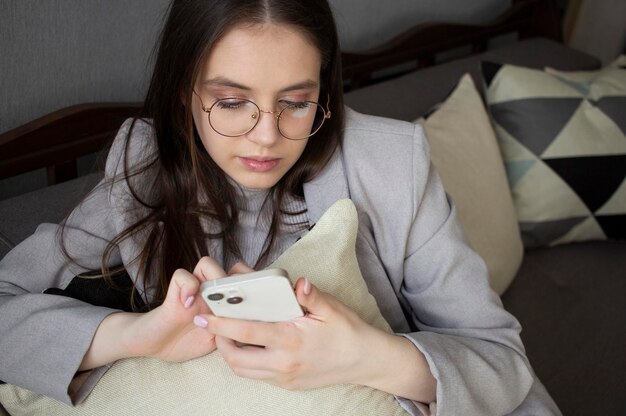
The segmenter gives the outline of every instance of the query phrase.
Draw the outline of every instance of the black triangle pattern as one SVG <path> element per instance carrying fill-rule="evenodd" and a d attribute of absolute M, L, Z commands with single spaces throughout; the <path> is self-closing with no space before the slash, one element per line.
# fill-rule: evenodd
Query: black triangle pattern
<path fill-rule="evenodd" d="M 584 216 L 551 221 L 533 222 L 521 222 L 519 223 L 523 244 L 525 248 L 535 248 L 548 245 L 553 241 L 564 235 L 573 228 L 590 217 Z"/>
<path fill-rule="evenodd" d="M 626 239 L 626 214 L 622 215 L 600 215 L 594 216 L 600 226 L 603 230 L 607 237 L 611 239 Z"/>
<path fill-rule="evenodd" d="M 547 221 L 519 222 L 525 248 L 531 248 L 549 245 L 563 237 L 571 230 L 586 221 L 594 221 L 608 239 L 626 239 L 626 208 L 613 215 L 595 214 L 601 208 L 614 196 L 626 179 L 626 155 L 582 156 L 563 158 L 543 158 L 542 155 L 560 134 L 579 108 L 586 95 L 583 90 L 580 97 L 529 97 L 521 99 L 515 99 L 490 105 L 489 108 L 493 121 L 498 124 L 513 138 L 538 157 L 575 192 L 588 207 L 591 215 Z M 599 101 L 588 101 L 613 121 L 626 137 L 626 97 L 613 95 L 601 97 Z M 485 85 L 492 88 L 494 80 L 504 65 L 492 62 L 481 62 L 481 71 Z M 625 65 L 620 65 L 620 69 L 626 69 Z"/>
<path fill-rule="evenodd" d="M 602 98 L 594 104 L 596 106 L 614 122 L 621 130 L 624 135 L 626 135 L 626 97 L 620 96 L 607 96 Z"/>
<path fill-rule="evenodd" d="M 532 98 L 515 100 L 489 105 L 491 114 L 495 121 L 511 135 L 537 156 L 541 157 L 542 153 L 546 150 L 571 119 L 583 100 L 583 98 L 570 97 L 564 98 Z"/>
<path fill-rule="evenodd" d="M 545 163 L 561 177 L 577 194 L 593 213 L 603 206 L 611 197 L 623 182 L 626 175 L 626 155 L 611 155 L 609 156 L 590 156 L 569 158 L 543 159 Z"/>
<path fill-rule="evenodd" d="M 503 64 L 496 63 L 487 61 L 481 61 L 481 70 L 484 81 L 487 87 L 491 85 L 491 83 L 499 71 L 503 66 Z"/>

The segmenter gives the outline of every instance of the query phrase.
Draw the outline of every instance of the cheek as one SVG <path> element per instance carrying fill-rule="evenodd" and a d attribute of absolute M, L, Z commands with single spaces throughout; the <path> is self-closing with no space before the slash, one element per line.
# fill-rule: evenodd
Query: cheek
<path fill-rule="evenodd" d="M 300 159 L 305 149 L 309 139 L 305 139 L 305 140 L 294 142 L 294 145 L 290 153 L 291 154 L 293 159 L 292 162 L 292 166 Z"/>
<path fill-rule="evenodd" d="M 206 151 L 212 156 L 218 143 L 215 139 L 214 134 L 215 134 L 214 130 L 210 126 L 207 118 L 207 114 L 203 111 L 194 106 L 193 113 L 194 124 L 203 144 Z"/>
<path fill-rule="evenodd" d="M 228 150 L 223 140 L 218 140 L 220 139 L 214 131 L 210 127 L 207 129 L 199 130 L 200 137 L 203 144 L 204 148 L 212 159 L 219 164 L 221 160 L 227 157 Z"/>

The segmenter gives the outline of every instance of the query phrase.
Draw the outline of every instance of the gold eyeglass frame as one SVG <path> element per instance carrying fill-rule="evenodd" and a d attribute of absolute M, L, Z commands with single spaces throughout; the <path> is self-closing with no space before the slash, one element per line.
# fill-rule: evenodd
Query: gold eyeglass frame
<path fill-rule="evenodd" d="M 265 113 L 274 115 L 276 122 L 276 126 L 281 136 L 289 140 L 293 140 L 295 141 L 307 139 L 317 133 L 321 128 L 325 120 L 330 119 L 332 114 L 329 107 L 330 103 L 330 95 L 327 96 L 327 103 L 326 110 L 320 103 L 313 101 L 301 101 L 303 102 L 317 105 L 323 112 L 323 118 L 317 130 L 305 137 L 295 139 L 286 136 L 279 127 L 279 120 L 282 114 L 289 106 L 286 107 L 279 111 L 267 111 L 263 110 L 254 102 L 248 99 L 233 97 L 228 97 L 216 100 L 209 108 L 205 106 L 199 94 L 194 90 L 191 91 L 199 98 L 202 110 L 207 114 L 207 119 L 212 129 L 217 133 L 225 137 L 240 137 L 250 132 L 257 126 L 260 119 L 260 113 Z M 210 115 L 213 108 L 219 101 L 234 99 L 251 103 L 258 109 L 259 113 L 255 114 L 252 114 L 252 118 L 255 118 L 255 122 L 251 128 L 241 134 L 233 135 L 227 135 L 217 131 L 211 122 Z"/>

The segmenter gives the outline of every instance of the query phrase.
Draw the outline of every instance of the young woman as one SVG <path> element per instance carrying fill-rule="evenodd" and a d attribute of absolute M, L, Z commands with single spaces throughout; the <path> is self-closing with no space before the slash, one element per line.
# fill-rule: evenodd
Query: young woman
<path fill-rule="evenodd" d="M 73 212 L 61 228 L 45 224 L 0 262 L 0 345 L 3 356 L 0 379 L 72 403 L 83 400 L 112 362 L 125 357 L 148 356 L 179 362 L 207 354 L 217 348 L 237 375 L 293 389 L 306 389 L 337 383 L 357 383 L 392 393 L 413 414 L 557 414 L 558 410 L 532 372 L 519 337 L 520 327 L 489 288 L 484 264 L 465 242 L 454 209 L 429 161 L 423 130 L 412 124 L 359 115 L 343 108 L 339 47 L 331 10 L 325 0 L 173 0 L 162 36 L 142 119 L 125 122 L 109 153 L 104 180 Z M 322 293 L 303 276 L 294 287 L 298 300 L 309 312 L 298 321 L 274 324 L 214 318 L 198 294 L 200 282 L 264 267 L 296 241 L 335 200 L 348 197 L 354 200 L 360 219 L 357 253 L 364 278 L 396 335 L 375 330 L 327 293 Z M 121 311 L 89 289 L 67 291 L 85 271 L 100 270 L 100 281 L 116 288 L 129 278 L 133 293 L 118 291 L 133 311 Z"/>

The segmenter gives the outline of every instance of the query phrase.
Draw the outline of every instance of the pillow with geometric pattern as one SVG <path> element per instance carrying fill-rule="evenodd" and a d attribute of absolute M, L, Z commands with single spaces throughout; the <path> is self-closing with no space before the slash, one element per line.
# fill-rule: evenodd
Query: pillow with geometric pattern
<path fill-rule="evenodd" d="M 525 248 L 548 246 L 577 241 L 626 238 L 626 56 L 622 56 L 612 64 L 601 70 L 590 72 L 567 72 L 552 70 L 539 70 L 510 65 L 482 62 L 482 71 L 485 84 L 485 97 L 503 157 Z"/>

